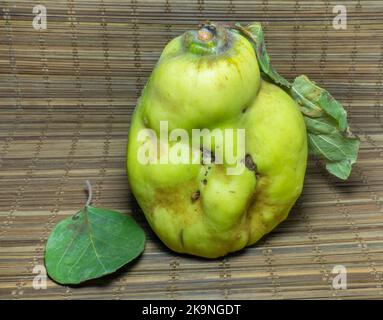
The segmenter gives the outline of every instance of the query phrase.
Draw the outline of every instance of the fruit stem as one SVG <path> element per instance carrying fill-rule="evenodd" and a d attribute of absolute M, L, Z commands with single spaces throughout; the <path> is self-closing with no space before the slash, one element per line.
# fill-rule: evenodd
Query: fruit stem
<path fill-rule="evenodd" d="M 207 42 L 212 40 L 215 36 L 217 32 L 215 26 L 209 23 L 210 24 L 205 24 L 199 29 L 198 34 L 198 38 L 200 41 Z"/>
<path fill-rule="evenodd" d="M 86 189 L 88 194 L 88 198 L 86 203 L 85 206 L 86 207 L 87 207 L 91 204 L 92 200 L 92 188 L 91 184 L 89 180 L 86 180 Z"/>
<path fill-rule="evenodd" d="M 185 47 L 191 52 L 195 54 L 202 55 L 215 55 L 220 54 L 224 51 L 226 51 L 230 44 L 230 32 L 222 25 L 209 22 L 199 25 L 199 29 L 195 31 L 190 31 L 185 33 L 184 38 Z"/>

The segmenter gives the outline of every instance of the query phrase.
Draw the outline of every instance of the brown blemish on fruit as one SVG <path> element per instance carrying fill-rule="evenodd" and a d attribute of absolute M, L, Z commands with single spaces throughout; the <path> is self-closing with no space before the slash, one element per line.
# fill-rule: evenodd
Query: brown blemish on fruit
<path fill-rule="evenodd" d="M 201 159 L 201 164 L 206 164 L 214 163 L 215 161 L 215 157 L 213 152 L 212 151 L 205 148 L 201 147 L 201 149 L 200 149 L 202 154 Z M 209 162 L 205 163 L 204 161 L 205 157 L 207 161 L 210 157 L 210 163 Z"/>
<path fill-rule="evenodd" d="M 191 202 L 191 195 L 199 188 L 197 179 L 191 179 L 171 187 L 156 188 L 153 200 L 149 206 L 147 211 L 153 215 L 157 209 L 165 209 L 170 220 L 175 222 L 180 221 L 180 217 L 182 217 L 183 224 L 178 227 L 181 228 L 185 225 L 187 225 L 199 215 L 202 211 L 201 201 Z"/>
<path fill-rule="evenodd" d="M 194 192 L 191 197 L 192 201 L 195 201 L 199 199 L 200 197 L 200 192 L 199 190 L 195 192 Z"/>
<path fill-rule="evenodd" d="M 250 154 L 246 154 L 245 159 L 245 166 L 251 171 L 256 171 L 257 169 L 257 167 L 252 158 Z"/>
<path fill-rule="evenodd" d="M 248 206 L 246 214 L 246 218 L 247 220 L 251 220 L 253 218 L 254 214 L 258 214 L 257 213 L 255 208 L 260 207 L 267 204 L 268 202 L 268 197 L 265 193 L 265 190 L 268 190 L 271 184 L 270 179 L 267 175 L 261 175 L 260 173 L 256 173 L 256 186 L 253 194 L 249 200 Z"/>

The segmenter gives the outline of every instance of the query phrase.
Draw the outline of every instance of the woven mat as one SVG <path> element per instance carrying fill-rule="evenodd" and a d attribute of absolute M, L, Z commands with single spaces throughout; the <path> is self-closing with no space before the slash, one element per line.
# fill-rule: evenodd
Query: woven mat
<path fill-rule="evenodd" d="M 210 299 L 357 298 L 383 298 L 383 212 L 382 208 L 383 184 L 383 92 L 383 1 L 341 1 L 347 8 L 347 30 L 335 30 L 332 26 L 334 1 L 183 1 L 54 0 L 37 2 L 46 6 L 48 11 L 47 31 L 33 30 L 33 4 L 29 1 L 1 1 L 0 42 L 0 299 L 32 299 L 37 298 L 60 299 L 124 298 L 131 299 Z M 214 21 L 237 21 L 245 23 L 256 20 L 264 23 L 269 51 L 275 68 L 289 80 L 299 74 L 305 74 L 329 90 L 348 110 L 351 126 L 362 142 L 359 159 L 348 182 L 342 182 L 328 175 L 321 164 L 310 158 L 303 194 L 286 222 L 257 244 L 238 254 L 215 260 L 204 260 L 172 253 L 162 245 L 148 227 L 129 190 L 125 170 L 125 150 L 130 119 L 137 98 L 164 46 L 169 39 L 207 19 Z M 76 287 L 59 286 L 48 279 L 47 289 L 35 290 L 32 285 L 38 265 L 43 265 L 44 246 L 48 235 L 57 222 L 72 214 L 85 203 L 84 182 L 87 178 L 91 180 L 95 190 L 94 204 L 132 214 L 145 229 L 148 237 L 146 250 L 140 259 L 113 275 Z M 347 268 L 347 290 L 337 290 L 333 285 L 333 270 L 338 264 Z"/>

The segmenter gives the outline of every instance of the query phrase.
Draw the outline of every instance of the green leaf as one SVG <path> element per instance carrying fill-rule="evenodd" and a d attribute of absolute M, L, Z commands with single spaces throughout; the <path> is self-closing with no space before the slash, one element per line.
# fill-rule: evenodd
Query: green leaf
<path fill-rule="evenodd" d="M 330 95 L 330 93 L 316 85 L 314 82 L 309 80 L 307 76 L 301 75 L 295 79 L 291 91 L 293 98 L 297 101 L 301 108 L 302 113 L 312 117 L 320 116 L 325 113 L 337 121 L 338 126 L 341 131 L 345 131 L 348 127 L 347 118 L 347 114 L 343 106 Z"/>
<path fill-rule="evenodd" d="M 339 178 L 345 180 L 349 177 L 351 170 L 352 162 L 348 160 L 341 160 L 343 161 L 333 162 L 329 162 L 326 164 L 326 168 L 330 173 Z"/>
<path fill-rule="evenodd" d="M 143 252 L 145 243 L 145 235 L 141 227 L 130 217 L 118 212 L 99 208 L 87 205 L 81 210 L 73 216 L 69 217 L 58 223 L 50 235 L 47 242 L 45 254 L 45 264 L 49 275 L 52 279 L 61 284 L 77 284 L 87 280 L 97 278 L 115 271 L 138 256 Z"/>
<path fill-rule="evenodd" d="M 284 86 L 288 88 L 292 85 L 280 75 L 278 73 L 273 67 L 270 62 L 270 59 L 267 53 L 266 46 L 264 39 L 264 34 L 260 23 L 254 22 L 244 28 L 240 23 L 235 23 L 235 28 L 253 44 L 258 60 L 262 72 L 268 76 L 272 81 L 276 83 Z"/>
<path fill-rule="evenodd" d="M 276 84 L 289 90 L 290 95 L 297 103 L 304 117 L 308 135 L 308 144 L 310 153 L 321 159 L 325 160 L 327 170 L 332 174 L 342 179 L 347 179 L 350 174 L 352 164 L 356 162 L 360 142 L 357 138 L 353 137 L 348 127 L 347 114 L 342 105 L 331 96 L 329 92 L 318 86 L 306 76 L 302 75 L 296 78 L 292 84 L 282 77 L 272 66 L 266 48 L 263 31 L 260 23 L 255 22 L 245 27 L 236 22 L 234 29 L 249 40 L 253 44 L 261 70 L 268 78 Z"/>
<path fill-rule="evenodd" d="M 313 134 L 309 132 L 308 134 L 308 138 L 310 150 L 315 156 L 323 158 L 330 161 L 340 161 L 348 159 L 355 161 L 359 145 L 359 141 L 356 139 L 346 137 L 337 132 L 330 134 Z"/>
<path fill-rule="evenodd" d="M 325 117 L 326 116 L 319 118 L 314 118 L 314 119 L 307 116 L 304 116 L 304 120 L 308 131 L 309 132 L 317 134 L 330 134 L 336 131 L 336 128 L 332 125 L 328 123 L 331 123 L 331 120 Z"/>
<path fill-rule="evenodd" d="M 321 159 L 325 160 L 326 164 L 326 169 L 332 174 L 342 179 L 347 179 L 351 172 L 351 167 L 356 161 L 359 149 L 360 141 L 350 133 L 347 120 L 347 114 L 342 105 L 337 101 L 325 90 L 321 88 L 307 78 L 303 75 L 296 78 L 291 89 L 291 95 L 297 102 L 303 114 L 308 134 L 308 144 L 310 153 Z"/>

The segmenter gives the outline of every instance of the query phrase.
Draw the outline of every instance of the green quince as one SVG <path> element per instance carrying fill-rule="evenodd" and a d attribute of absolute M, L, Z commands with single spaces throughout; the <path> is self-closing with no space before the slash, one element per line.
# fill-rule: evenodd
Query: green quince
<path fill-rule="evenodd" d="M 189 31 L 169 42 L 164 49 L 143 91 L 133 115 L 130 129 L 127 156 L 127 171 L 131 189 L 152 228 L 165 245 L 174 251 L 209 258 L 219 257 L 253 244 L 284 220 L 302 191 L 306 167 L 308 148 L 305 122 L 297 103 L 286 90 L 272 83 L 272 79 L 262 72 L 254 45 L 246 35 L 233 28 L 209 23 L 194 31 Z M 239 160 L 235 165 L 227 160 L 216 161 L 218 150 L 222 151 L 220 155 L 232 152 Z M 234 142 L 230 144 L 226 134 L 221 140 L 216 134 L 228 129 L 234 134 Z M 196 129 L 202 132 L 197 139 L 191 139 Z M 169 155 L 177 156 L 178 162 L 169 161 Z M 237 164 L 243 164 L 243 170 L 235 170 Z M 240 132 L 244 132 L 244 139 L 239 142 Z M 201 154 L 200 161 L 194 161 L 197 154 Z M 144 163 L 140 160 L 140 156 L 147 159 Z M 201 148 L 194 142 L 201 142 Z M 182 134 L 187 133 L 186 141 Z"/>

